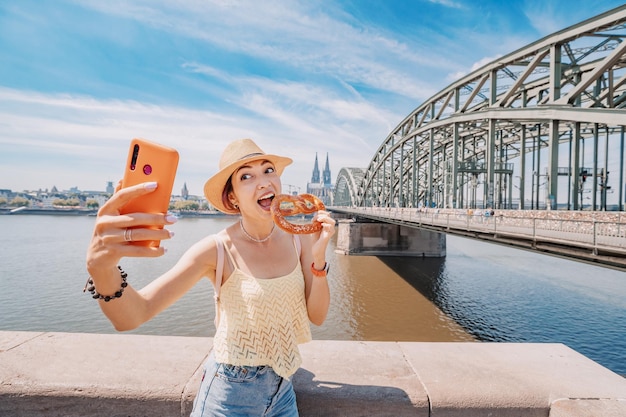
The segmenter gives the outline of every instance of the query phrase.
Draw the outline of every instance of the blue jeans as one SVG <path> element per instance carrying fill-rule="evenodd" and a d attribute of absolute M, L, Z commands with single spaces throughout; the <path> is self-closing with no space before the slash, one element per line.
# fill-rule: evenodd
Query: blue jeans
<path fill-rule="evenodd" d="M 212 354 L 205 364 L 202 380 L 190 417 L 235 417 L 239 416 L 270 417 L 297 417 L 298 413 L 295 394 L 291 381 L 279 376 L 268 366 L 238 366 L 216 363 Z"/>

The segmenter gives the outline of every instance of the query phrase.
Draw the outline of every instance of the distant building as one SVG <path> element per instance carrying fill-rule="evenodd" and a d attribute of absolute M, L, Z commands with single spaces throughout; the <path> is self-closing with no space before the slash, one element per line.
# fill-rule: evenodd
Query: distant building
<path fill-rule="evenodd" d="M 43 195 L 40 201 L 40 206 L 44 208 L 52 208 L 53 206 L 53 202 L 59 198 L 57 196 Z"/>
<path fill-rule="evenodd" d="M 113 182 L 108 180 L 106 188 L 106 193 L 112 195 L 114 192 Z"/>
<path fill-rule="evenodd" d="M 320 179 L 320 172 L 318 164 L 318 157 L 316 153 L 313 171 L 311 181 L 307 185 L 307 193 L 315 195 L 326 205 L 332 205 L 333 195 L 332 197 L 333 187 L 331 173 L 329 163 L 329 158 L 327 152 L 325 166 Z"/>
<path fill-rule="evenodd" d="M 189 193 L 185 182 L 181 191 L 181 195 L 183 199 L 184 200 L 188 200 L 189 196 Z"/>

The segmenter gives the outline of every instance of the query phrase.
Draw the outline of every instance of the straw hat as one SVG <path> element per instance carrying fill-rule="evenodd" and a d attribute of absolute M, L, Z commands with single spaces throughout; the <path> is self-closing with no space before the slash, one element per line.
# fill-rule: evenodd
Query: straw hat
<path fill-rule="evenodd" d="M 226 207 L 222 200 L 223 191 L 228 180 L 237 168 L 249 162 L 257 160 L 268 160 L 273 164 L 278 175 L 281 175 L 285 167 L 293 162 L 290 158 L 265 153 L 250 139 L 241 139 L 230 143 L 224 150 L 219 161 L 219 171 L 206 181 L 204 188 L 204 192 L 207 199 L 216 209 L 228 214 L 235 214 L 239 212 Z"/>

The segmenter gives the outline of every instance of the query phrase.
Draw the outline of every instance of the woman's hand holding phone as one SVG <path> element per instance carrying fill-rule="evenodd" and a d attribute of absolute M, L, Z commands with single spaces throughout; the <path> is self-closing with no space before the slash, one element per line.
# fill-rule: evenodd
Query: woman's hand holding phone
<path fill-rule="evenodd" d="M 175 178 L 179 157 L 178 153 L 175 149 L 141 139 L 133 139 L 130 145 L 121 188 L 123 189 L 140 184 L 158 183 L 157 187 L 150 193 L 140 195 L 128 201 L 119 209 L 120 214 L 141 213 L 153 213 L 166 214 L 168 209 Z M 130 227 L 125 232 L 125 241 L 134 245 L 159 247 L 160 241 L 134 237 L 135 231 L 134 227 Z M 163 226 L 150 226 L 159 228 Z"/>
<path fill-rule="evenodd" d="M 159 186 L 156 182 L 148 182 L 120 189 L 100 208 L 94 232 L 94 239 L 98 240 L 97 246 L 112 249 L 118 258 L 126 256 L 136 257 L 145 256 L 152 257 L 164 254 L 164 249 L 158 245 L 151 245 L 146 242 L 158 242 L 162 240 L 171 238 L 173 234 L 163 227 L 178 221 L 175 216 L 165 213 L 152 213 L 144 212 L 122 213 L 123 209 L 128 203 L 156 192 Z"/>
<path fill-rule="evenodd" d="M 115 193 L 99 210 L 91 242 L 87 254 L 87 266 L 92 275 L 102 269 L 114 269 L 122 257 L 157 257 L 165 254 L 165 249 L 159 246 L 161 240 L 171 238 L 173 234 L 163 227 L 173 223 L 178 219 L 167 213 L 179 155 L 175 150 L 135 138 L 131 143 L 123 181 L 119 183 Z M 136 146 L 139 145 L 139 153 Z"/>
<path fill-rule="evenodd" d="M 165 248 L 160 247 L 137 245 L 127 242 L 127 230 L 132 230 L 131 239 L 139 241 L 158 241 L 170 238 L 174 235 L 163 227 L 172 224 L 177 220 L 175 216 L 158 213 L 138 213 L 120 214 L 121 208 L 134 199 L 155 192 L 158 186 L 154 181 L 125 188 L 118 191 L 100 208 L 87 254 L 86 260 L 88 273 L 97 282 L 96 287 L 101 294 L 113 294 L 119 287 L 119 272 L 117 266 L 122 257 L 159 257 L 165 253 Z"/>

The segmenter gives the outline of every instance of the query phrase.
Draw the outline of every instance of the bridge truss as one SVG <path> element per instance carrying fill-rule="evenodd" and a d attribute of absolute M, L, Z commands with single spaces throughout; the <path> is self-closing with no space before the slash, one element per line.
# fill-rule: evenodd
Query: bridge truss
<path fill-rule="evenodd" d="M 473 208 L 481 207 L 534 209 L 555 208 L 603 210 L 607 208 L 607 193 L 617 192 L 618 209 L 623 210 L 624 168 L 624 137 L 626 121 L 626 10 L 625 5 L 546 37 L 494 61 L 458 80 L 430 98 L 411 113 L 386 137 L 366 169 L 343 168 L 338 176 L 333 205 L 340 206 L 417 207 L 422 205 L 432 207 Z"/>

